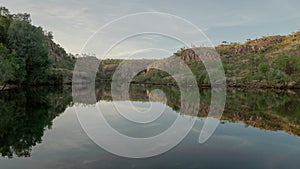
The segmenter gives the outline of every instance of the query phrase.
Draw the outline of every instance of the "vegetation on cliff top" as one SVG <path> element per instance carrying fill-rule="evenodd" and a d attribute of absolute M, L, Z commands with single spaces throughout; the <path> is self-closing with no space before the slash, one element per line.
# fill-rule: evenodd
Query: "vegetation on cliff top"
<path fill-rule="evenodd" d="M 220 53 L 228 82 L 233 84 L 244 84 L 248 83 L 260 85 L 258 84 L 281 86 L 299 87 L 300 79 L 300 32 L 296 32 L 286 36 L 274 36 L 264 37 L 253 40 L 248 40 L 244 44 L 232 43 L 223 44 L 216 47 L 217 51 Z"/>

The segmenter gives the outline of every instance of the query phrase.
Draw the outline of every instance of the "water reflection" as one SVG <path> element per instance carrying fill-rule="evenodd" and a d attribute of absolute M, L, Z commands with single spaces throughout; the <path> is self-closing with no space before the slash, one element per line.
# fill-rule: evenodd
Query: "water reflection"
<path fill-rule="evenodd" d="M 228 89 L 227 95 L 226 106 L 222 118 L 222 123 L 231 122 L 243 122 L 247 127 L 248 125 L 262 129 L 275 131 L 282 130 L 294 135 L 300 136 L 300 91 L 266 90 L 254 90 Z M 130 96 L 131 100 L 138 101 L 149 101 L 149 92 L 155 89 L 160 89 L 166 94 L 167 100 L 166 104 L 176 111 L 180 110 L 180 92 L 178 88 L 173 86 L 151 86 L 131 85 Z M 207 89 L 200 89 L 200 110 L 197 116 L 200 117 L 206 117 L 209 111 L 211 96 L 211 90 Z M 96 94 L 98 100 L 111 100 L 110 90 L 109 86 L 103 86 Z M 160 100 L 160 95 L 156 96 L 152 93 L 151 97 L 156 100 Z M 180 113 L 189 115 L 189 111 Z"/>
<path fill-rule="evenodd" d="M 7 91 L 1 91 L 0 96 L 0 152 L 2 156 L 12 158 L 14 154 L 19 157 L 22 156 L 29 157 L 32 147 L 42 142 L 42 138 L 45 129 L 51 129 L 52 125 L 52 120 L 64 111 L 66 107 L 71 105 L 72 98 L 70 94 L 71 90 L 69 89 L 62 90 L 46 88 L 32 88 L 27 90 Z"/>
<path fill-rule="evenodd" d="M 42 142 L 42 137 L 46 129 L 51 129 L 53 119 L 62 113 L 68 106 L 72 106 L 72 99 L 71 88 L 66 88 L 61 89 L 45 88 L 40 88 L 24 90 L 10 91 L 4 91 L 0 93 L 0 116 L 0 152 L 2 156 L 11 158 L 15 155 L 19 157 L 22 156 L 29 157 L 32 147 Z M 294 91 L 246 90 L 230 89 L 227 93 L 227 98 L 225 110 L 222 117 L 222 123 L 233 123 L 242 122 L 246 127 L 251 126 L 265 130 L 278 131 L 283 131 L 296 136 L 300 136 L 300 92 Z M 161 89 L 165 94 L 167 100 L 162 100 L 172 109 L 178 112 L 180 108 L 180 94 L 179 89 L 173 86 L 153 86 L 131 85 L 130 90 L 130 100 L 138 102 L 148 102 L 151 94 L 152 99 L 159 101 L 160 96 L 151 91 L 155 89 Z M 112 97 L 110 91 L 110 86 L 107 84 L 99 84 L 94 92 L 90 92 L 91 95 L 95 95 L 98 102 L 112 102 Z M 209 109 L 211 94 L 210 89 L 202 89 L 200 92 L 200 111 L 197 116 L 200 117 L 206 117 Z M 189 111 L 180 113 L 189 115 Z M 120 101 L 127 101 L 120 98 Z M 94 103 L 85 103 L 89 105 Z"/>

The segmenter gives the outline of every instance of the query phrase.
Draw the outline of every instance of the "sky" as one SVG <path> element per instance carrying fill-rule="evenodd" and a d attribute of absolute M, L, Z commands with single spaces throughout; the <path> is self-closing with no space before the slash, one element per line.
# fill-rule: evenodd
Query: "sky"
<path fill-rule="evenodd" d="M 204 40 L 209 40 L 214 45 L 219 45 L 222 41 L 235 42 L 243 42 L 247 39 L 254 39 L 262 36 L 275 35 L 287 35 L 300 29 L 300 1 L 296 0 L 258 0 L 244 1 L 230 0 L 226 1 L 216 0 L 203 1 L 199 0 L 150 0 L 111 0 L 107 1 L 97 0 L 47 0 L 43 1 L 37 0 L 0 0 L 0 5 L 8 8 L 12 13 L 23 12 L 30 13 L 34 25 L 41 26 L 45 29 L 53 32 L 55 42 L 60 44 L 68 52 L 75 54 L 81 52 L 88 39 L 102 27 L 112 21 L 130 14 L 145 12 L 157 12 L 170 14 L 170 16 L 163 15 L 163 19 L 158 19 L 154 16 L 146 19 L 138 19 L 134 18 L 130 21 L 126 21 L 114 25 L 113 31 L 106 32 L 98 36 L 98 45 L 105 44 L 112 44 L 117 41 L 120 36 L 115 32 L 120 32 L 141 31 L 145 21 L 149 22 L 153 25 L 157 25 L 156 30 L 159 25 L 163 33 L 167 33 L 168 29 L 171 31 L 184 32 L 183 28 L 179 26 L 184 19 L 187 24 L 192 24 L 200 28 L 205 36 L 198 39 L 199 41 Z M 141 37 L 130 38 L 117 49 L 112 55 L 122 55 L 131 53 L 129 49 L 137 51 L 139 49 L 155 49 L 158 45 L 152 45 L 155 43 L 160 44 L 168 44 L 173 47 L 164 47 L 170 52 L 174 52 L 175 48 L 183 45 L 178 42 L 167 43 L 166 38 L 162 38 L 155 35 L 148 34 Z M 168 18 L 176 19 L 176 17 L 182 18 L 174 22 L 168 22 Z M 97 51 L 87 51 L 84 52 L 97 53 Z M 161 50 L 156 50 L 158 56 Z M 191 37 L 197 35 L 190 35 Z M 172 18 L 171 16 L 177 16 Z"/>

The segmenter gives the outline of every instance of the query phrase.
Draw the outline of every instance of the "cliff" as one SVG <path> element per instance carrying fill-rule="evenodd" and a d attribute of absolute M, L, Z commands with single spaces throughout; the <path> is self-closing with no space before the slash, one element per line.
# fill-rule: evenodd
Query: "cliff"
<path fill-rule="evenodd" d="M 299 51 L 298 53 L 294 53 L 294 49 L 300 45 L 300 32 L 296 32 L 290 34 L 286 36 L 277 35 L 273 36 L 264 36 L 264 37 L 252 40 L 248 39 L 245 43 L 239 44 L 241 43 L 229 43 L 225 41 L 220 45 L 216 46 L 216 50 L 220 53 L 220 55 L 224 57 L 241 56 L 252 54 L 256 54 L 260 53 L 264 55 L 270 56 L 276 54 L 281 54 L 284 52 L 287 54 L 299 54 Z"/>

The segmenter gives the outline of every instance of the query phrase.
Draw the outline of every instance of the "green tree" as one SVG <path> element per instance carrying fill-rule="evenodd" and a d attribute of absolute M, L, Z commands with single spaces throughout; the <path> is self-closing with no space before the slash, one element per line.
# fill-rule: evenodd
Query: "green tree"
<path fill-rule="evenodd" d="M 264 74 L 268 72 L 270 68 L 268 63 L 262 62 L 264 63 L 260 63 L 258 67 L 259 71 Z"/>
<path fill-rule="evenodd" d="M 0 9 L 0 16 L 9 16 L 10 14 L 9 10 L 5 7 L 1 6 Z"/>
<path fill-rule="evenodd" d="M 288 75 L 290 75 L 294 73 L 295 69 L 295 59 L 292 57 L 286 56 L 288 55 L 282 55 L 284 56 L 280 56 L 276 58 L 274 62 L 275 62 L 275 69 L 278 69 L 284 72 Z"/>
<path fill-rule="evenodd" d="M 39 82 L 46 81 L 44 78 L 48 68 L 49 68 L 48 57 L 48 44 L 47 44 L 43 29 L 40 27 L 36 27 L 28 23 L 25 15 L 25 21 L 19 20 L 14 20 L 10 25 L 8 32 L 8 43 L 10 49 L 14 49 L 17 54 L 19 59 L 24 61 L 24 64 L 19 65 L 21 70 L 26 72 L 26 82 L 29 83 L 34 83 L 34 84 Z"/>
<path fill-rule="evenodd" d="M 300 56 L 295 56 L 295 63 L 294 61 L 295 65 L 295 68 L 298 73 L 300 72 Z"/>
<path fill-rule="evenodd" d="M 31 23 L 31 21 L 30 14 L 26 13 L 16 13 L 18 14 L 13 14 L 12 16 L 13 20 L 18 21 L 20 21 L 24 22 Z"/>
<path fill-rule="evenodd" d="M 25 76 L 24 72 L 20 71 L 20 62 L 19 62 L 15 51 L 14 51 L 10 53 L 8 49 L 6 48 L 1 44 L 0 45 L 0 82 L 3 86 L 3 89 L 9 83 L 17 83 L 17 81 L 21 81 L 24 80 Z"/>
<path fill-rule="evenodd" d="M 2 7 L 0 7 L 0 42 L 6 44 L 7 44 L 7 31 L 9 27 L 11 21 L 11 17 L 6 15 L 5 12 L 3 15 Z"/>

